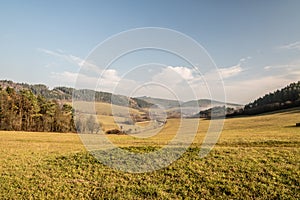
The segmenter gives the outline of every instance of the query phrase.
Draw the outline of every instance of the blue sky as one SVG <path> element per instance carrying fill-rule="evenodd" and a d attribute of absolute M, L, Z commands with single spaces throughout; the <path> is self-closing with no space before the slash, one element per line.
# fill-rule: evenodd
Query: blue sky
<path fill-rule="evenodd" d="M 228 101 L 246 103 L 272 90 L 282 87 L 291 82 L 300 80 L 300 1 L 280 1 L 276 0 L 270 1 L 210 1 L 186 1 L 170 0 L 158 1 L 154 0 L 148 1 L 123 0 L 117 1 L 0 1 L 0 79 L 8 79 L 18 82 L 43 83 L 51 87 L 62 85 L 75 86 L 76 74 L 80 69 L 80 64 L 98 44 L 111 36 L 130 29 L 146 27 L 160 27 L 176 30 L 194 39 L 205 48 L 217 66 L 223 77 L 225 90 Z M 108 75 L 120 80 L 121 74 L 129 71 L 134 63 L 149 62 L 149 58 L 153 58 L 155 62 L 166 62 L 164 69 L 160 68 L 160 72 L 170 73 L 170 69 L 190 79 L 194 78 L 185 63 L 171 56 L 155 53 L 155 57 L 145 52 L 119 61 L 118 66 L 108 71 Z M 160 92 L 148 95 L 158 96 Z M 208 97 L 204 94 L 196 97 Z M 193 97 L 186 96 L 186 100 Z"/>

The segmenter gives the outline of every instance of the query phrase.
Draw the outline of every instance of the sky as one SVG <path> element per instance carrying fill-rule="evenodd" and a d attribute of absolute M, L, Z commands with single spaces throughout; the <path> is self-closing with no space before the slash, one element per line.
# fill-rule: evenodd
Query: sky
<path fill-rule="evenodd" d="M 225 1 L 209 0 L 205 1 L 179 0 L 147 0 L 73 1 L 69 0 L 57 1 L 14 1 L 0 0 L 0 79 L 36 84 L 41 83 L 50 87 L 61 86 L 96 89 L 134 96 L 148 96 L 186 100 L 201 98 L 211 98 L 245 104 L 265 94 L 300 80 L 300 1 L 295 0 L 251 1 L 237 0 Z M 170 48 L 180 48 L 187 52 L 185 56 L 159 49 L 139 49 L 118 55 L 113 54 L 125 46 L 133 48 L 145 41 L 164 45 Z M 108 66 L 104 66 L 104 60 L 117 55 Z M 183 59 L 190 56 L 193 62 Z M 192 48 L 196 43 L 201 49 Z M 160 33 L 150 31 L 161 29 Z"/>

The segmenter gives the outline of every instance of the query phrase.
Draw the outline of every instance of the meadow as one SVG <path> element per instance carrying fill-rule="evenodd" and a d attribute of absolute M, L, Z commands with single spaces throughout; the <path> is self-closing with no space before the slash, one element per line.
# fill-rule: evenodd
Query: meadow
<path fill-rule="evenodd" d="M 12 132 L 0 131 L 0 199 L 300 199 L 300 128 L 294 125 L 300 118 L 300 108 L 296 108 L 278 112 L 255 116 L 226 119 L 223 130 L 218 142 L 210 153 L 204 158 L 199 158 L 199 150 L 209 124 L 210 120 L 201 120 L 199 126 L 197 134 L 192 144 L 182 157 L 167 167 L 150 173 L 133 174 L 115 170 L 103 165 L 87 152 L 78 135 L 73 133 Z M 158 135 L 148 138 L 137 138 L 126 135 L 111 135 L 107 136 L 114 144 L 130 151 L 145 152 L 153 151 L 165 145 L 173 138 L 178 126 L 178 119 L 170 119 Z"/>

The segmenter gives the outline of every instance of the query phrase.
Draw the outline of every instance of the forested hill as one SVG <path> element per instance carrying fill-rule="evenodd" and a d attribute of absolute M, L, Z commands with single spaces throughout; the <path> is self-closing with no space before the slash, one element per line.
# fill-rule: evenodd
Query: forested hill
<path fill-rule="evenodd" d="M 0 130 L 28 131 L 36 131 L 59 132 L 74 132 L 75 130 L 73 115 L 73 110 L 71 106 L 67 104 L 60 105 L 57 101 L 53 100 L 48 100 L 40 95 L 38 96 L 34 95 L 30 90 L 26 89 L 20 90 L 18 92 L 13 88 L 7 87 L 4 89 L 0 88 Z"/>
<path fill-rule="evenodd" d="M 267 94 L 266 95 L 255 100 L 255 101 L 245 105 L 244 110 L 244 114 L 258 114 L 271 111 L 299 106 L 300 106 L 300 81 L 296 82 L 298 83 L 292 83 L 285 87 L 281 89 L 271 93 Z"/>
<path fill-rule="evenodd" d="M 45 85 L 39 84 L 32 85 L 24 83 L 16 83 L 12 81 L 0 80 L 0 88 L 5 89 L 8 87 L 13 88 L 17 92 L 23 90 L 31 90 L 34 95 L 38 96 L 40 95 L 49 100 L 57 100 L 72 101 L 73 94 L 76 99 L 80 100 L 80 99 L 88 101 L 95 101 L 115 104 L 117 105 L 126 106 L 128 105 L 133 108 L 143 108 L 152 106 L 152 104 L 148 102 L 141 99 L 127 97 L 122 95 L 117 95 L 106 92 L 102 92 L 85 89 L 77 90 L 73 88 L 65 87 L 56 87 L 51 90 Z"/>

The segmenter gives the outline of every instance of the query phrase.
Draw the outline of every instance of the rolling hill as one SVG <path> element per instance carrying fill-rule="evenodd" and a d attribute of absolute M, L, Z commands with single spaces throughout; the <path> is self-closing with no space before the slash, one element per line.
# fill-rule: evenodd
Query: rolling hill
<path fill-rule="evenodd" d="M 52 99 L 64 101 L 72 101 L 72 97 L 77 100 L 92 101 L 108 103 L 111 103 L 116 105 L 125 106 L 129 105 L 130 107 L 139 109 L 142 108 L 148 108 L 152 106 L 161 106 L 166 109 L 170 109 L 175 110 L 179 108 L 188 108 L 195 107 L 208 108 L 223 105 L 225 104 L 229 107 L 239 107 L 242 105 L 230 103 L 226 103 L 218 101 L 206 99 L 202 99 L 189 101 L 186 102 L 168 99 L 157 98 L 147 97 L 129 97 L 122 95 L 114 94 L 107 92 L 97 91 L 86 89 L 76 89 L 68 87 L 56 87 L 50 90 L 46 85 L 40 84 L 35 84 L 33 85 L 25 83 L 16 83 L 12 81 L 8 80 L 0 80 L 0 87 L 4 89 L 8 87 L 13 88 L 17 91 L 24 90 L 24 89 L 31 90 L 36 96 L 40 95 L 48 99 Z"/>
<path fill-rule="evenodd" d="M 219 101 L 206 99 L 193 100 L 184 102 L 175 100 L 147 97 L 143 96 L 145 97 L 139 97 L 137 98 L 148 102 L 150 102 L 149 103 L 163 107 L 166 111 L 168 116 L 172 118 L 181 116 L 184 117 L 189 117 L 194 116 L 201 111 L 209 109 L 214 107 L 225 106 L 229 108 L 235 109 L 239 109 L 243 107 L 243 105 L 232 103 L 227 103 Z"/>
<path fill-rule="evenodd" d="M 77 100 L 92 101 L 110 103 L 121 106 L 128 105 L 132 108 L 146 108 L 152 106 L 152 104 L 141 99 L 132 98 L 121 95 L 114 94 L 106 92 L 97 91 L 85 89 L 78 90 L 73 88 L 65 87 L 56 87 L 51 90 L 46 85 L 40 84 L 36 84 L 32 85 L 25 83 L 16 83 L 12 81 L 4 80 L 0 80 L 0 86 L 3 90 L 8 87 L 15 89 L 17 92 L 23 90 L 30 90 L 33 94 L 37 96 L 41 95 L 47 99 L 53 100 L 54 99 L 60 101 L 72 101 L 73 98 Z"/>

